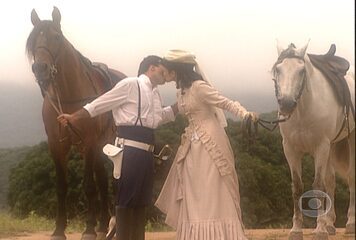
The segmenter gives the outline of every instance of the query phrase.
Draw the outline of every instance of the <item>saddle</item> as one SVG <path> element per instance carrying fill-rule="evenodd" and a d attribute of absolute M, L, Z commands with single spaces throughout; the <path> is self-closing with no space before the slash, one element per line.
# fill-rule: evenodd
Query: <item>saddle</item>
<path fill-rule="evenodd" d="M 109 68 L 106 64 L 99 62 L 93 62 L 92 65 L 94 68 L 96 70 L 101 74 L 104 79 L 107 79 L 110 84 L 109 86 L 106 86 L 107 91 L 108 90 L 110 89 L 118 82 L 113 73 L 111 73 Z"/>
<path fill-rule="evenodd" d="M 109 68 L 106 64 L 99 62 L 93 62 L 78 51 L 77 50 L 78 56 L 79 54 L 80 59 L 83 63 L 85 65 L 90 69 L 92 69 L 104 79 L 106 80 L 101 83 L 102 84 L 106 92 L 109 90 L 121 80 L 127 76 L 122 73 L 117 71 Z"/>
<path fill-rule="evenodd" d="M 308 54 L 308 56 L 311 62 L 316 68 L 320 70 L 325 77 L 329 82 L 335 91 L 336 96 L 339 102 L 345 109 L 348 114 L 351 108 L 352 113 L 355 118 L 355 113 L 352 104 L 350 92 L 346 81 L 345 76 L 350 66 L 349 62 L 345 59 L 339 56 L 335 56 L 336 48 L 335 44 L 332 44 L 328 52 L 324 55 L 320 55 Z"/>

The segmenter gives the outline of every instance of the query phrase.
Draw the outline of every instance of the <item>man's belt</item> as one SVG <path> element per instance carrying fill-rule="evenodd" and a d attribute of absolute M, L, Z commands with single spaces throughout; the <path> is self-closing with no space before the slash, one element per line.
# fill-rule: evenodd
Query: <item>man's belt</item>
<path fill-rule="evenodd" d="M 154 151 L 154 145 L 144 143 L 128 139 L 121 138 L 117 138 L 117 144 L 114 144 L 116 145 L 118 144 L 124 146 L 128 146 L 140 149 L 145 151 L 152 152 Z"/>

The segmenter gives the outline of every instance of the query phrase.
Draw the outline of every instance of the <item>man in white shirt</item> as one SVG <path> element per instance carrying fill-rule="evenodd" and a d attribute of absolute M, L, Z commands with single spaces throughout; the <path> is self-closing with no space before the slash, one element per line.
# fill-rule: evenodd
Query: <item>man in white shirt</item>
<path fill-rule="evenodd" d="M 117 127 L 117 133 L 119 138 L 129 140 L 134 143 L 134 146 L 125 146 L 123 156 L 121 176 L 117 183 L 116 209 L 117 235 L 117 240 L 144 240 L 145 220 L 146 215 L 145 210 L 147 206 L 151 204 L 153 183 L 153 171 L 154 163 L 153 159 L 154 129 L 160 125 L 169 121 L 173 121 L 178 110 L 176 104 L 163 108 L 160 95 L 157 86 L 170 81 L 169 75 L 167 70 L 161 63 L 162 59 L 160 57 L 151 55 L 143 59 L 140 65 L 138 73 L 138 77 L 131 77 L 123 79 L 110 90 L 82 108 L 78 111 L 72 114 L 63 114 L 58 117 L 58 121 L 65 126 L 75 122 L 83 118 L 93 117 L 111 110 Z"/>

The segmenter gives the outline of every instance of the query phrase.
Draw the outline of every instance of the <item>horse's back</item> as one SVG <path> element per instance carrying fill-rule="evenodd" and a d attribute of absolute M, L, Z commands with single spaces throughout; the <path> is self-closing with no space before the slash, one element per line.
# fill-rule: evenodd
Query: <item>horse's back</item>
<path fill-rule="evenodd" d="M 111 79 L 115 86 L 115 84 L 116 84 L 123 79 L 127 77 L 125 74 L 117 70 L 109 68 L 108 71 Z"/>

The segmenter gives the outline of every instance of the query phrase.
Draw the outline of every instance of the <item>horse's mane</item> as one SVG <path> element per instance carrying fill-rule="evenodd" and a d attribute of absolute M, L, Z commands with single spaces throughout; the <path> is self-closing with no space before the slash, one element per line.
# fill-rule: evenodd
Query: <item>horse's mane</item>
<path fill-rule="evenodd" d="M 28 38 L 27 37 L 26 47 L 26 51 L 28 58 L 32 58 L 34 56 L 34 52 L 35 48 L 36 40 L 38 36 L 41 32 L 47 32 L 49 28 L 55 26 L 53 22 L 49 20 L 44 20 L 35 25 Z M 57 27 L 58 32 L 62 35 L 61 29 Z"/>
<path fill-rule="evenodd" d="M 60 35 L 61 39 L 64 43 L 74 54 L 78 59 L 82 65 L 84 67 L 95 71 L 102 75 L 106 79 L 108 79 L 109 85 L 104 88 L 109 89 L 115 84 L 122 79 L 127 76 L 120 72 L 113 73 L 113 70 L 108 68 L 105 64 L 100 64 L 105 66 L 105 70 L 101 69 L 98 64 L 93 64 L 91 60 L 86 57 L 80 52 L 66 39 L 61 30 L 60 27 L 49 20 L 43 20 L 34 26 L 33 30 L 31 32 L 28 37 L 26 45 L 26 52 L 29 59 L 32 60 L 35 54 L 36 42 L 37 39 L 41 33 L 46 34 L 50 29 L 57 31 Z M 59 56 L 54 56 L 57 57 Z"/>
<path fill-rule="evenodd" d="M 55 26 L 52 21 L 48 20 L 43 20 L 35 26 L 29 35 L 27 39 L 26 46 L 26 53 L 29 59 L 32 59 L 34 55 L 36 40 L 38 36 L 41 32 L 46 33 L 49 29 L 51 27 L 55 27 Z M 92 65 L 91 61 L 80 52 L 76 49 L 75 49 L 73 45 L 68 42 L 76 53 L 77 53 L 79 57 L 86 66 L 90 66 Z M 57 29 L 59 34 L 60 33 L 64 41 L 66 39 L 62 33 L 61 28 L 60 30 L 57 26 L 56 31 Z"/>
<path fill-rule="evenodd" d="M 26 52 L 28 57 L 31 58 L 34 56 L 35 47 L 36 43 L 36 40 L 38 36 L 41 32 L 45 32 L 44 33 L 48 31 L 50 27 L 56 28 L 57 32 L 63 36 L 61 29 L 55 25 L 52 21 L 48 20 L 43 20 L 34 26 L 30 34 L 27 39 L 26 46 Z"/>
<path fill-rule="evenodd" d="M 276 66 L 280 63 L 286 58 L 300 58 L 302 57 L 298 56 L 296 50 L 297 50 L 295 45 L 293 44 L 295 43 L 290 43 L 287 49 L 283 50 L 279 56 L 277 60 L 274 64 L 272 68 L 272 72 L 274 75 L 276 68 Z"/>

